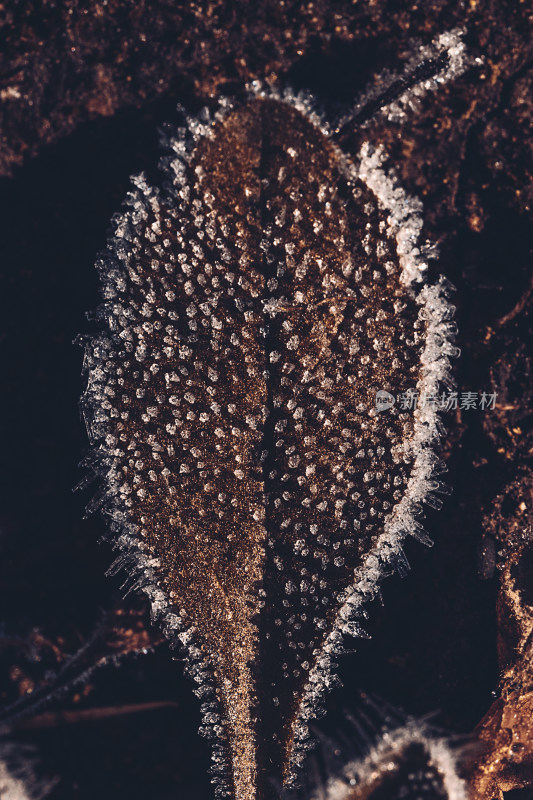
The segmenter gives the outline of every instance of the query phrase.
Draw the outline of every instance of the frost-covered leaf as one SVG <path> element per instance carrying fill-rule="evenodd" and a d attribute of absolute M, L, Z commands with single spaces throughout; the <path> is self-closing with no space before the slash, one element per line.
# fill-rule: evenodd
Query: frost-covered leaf
<path fill-rule="evenodd" d="M 297 796 L 303 800 L 388 800 L 394 797 L 409 800 L 467 800 L 468 792 L 464 777 L 473 749 L 472 743 L 447 737 L 425 719 L 406 718 L 400 711 L 382 708 L 371 699 L 363 697 L 359 713 L 350 714 L 340 723 L 339 740 L 322 737 L 320 751 L 312 760 L 308 787 Z"/>
<path fill-rule="evenodd" d="M 242 800 L 271 796 L 271 779 L 290 783 L 307 750 L 307 725 L 334 679 L 332 659 L 342 651 L 344 637 L 365 635 L 359 623 L 363 605 L 377 593 L 379 580 L 394 567 L 407 568 L 401 545 L 406 533 L 425 538 L 415 517 L 440 484 L 431 477 L 436 461 L 431 447 L 437 435 L 437 412 L 431 403 L 414 412 L 395 403 L 383 412 L 376 409 L 376 392 L 435 394 L 448 375 L 453 327 L 445 282 L 427 285 L 419 203 L 412 200 L 383 172 L 381 152 L 366 145 L 355 162 L 339 151 L 326 127 L 304 100 L 256 95 L 236 105 L 223 102 L 213 119 L 207 114 L 171 135 L 161 188 L 139 176 L 99 266 L 104 294 L 101 335 L 87 344 L 84 410 L 102 489 L 97 503 L 108 516 L 131 581 L 146 592 L 168 637 L 188 649 L 188 668 L 203 702 L 204 730 L 213 737 L 218 793 Z"/>

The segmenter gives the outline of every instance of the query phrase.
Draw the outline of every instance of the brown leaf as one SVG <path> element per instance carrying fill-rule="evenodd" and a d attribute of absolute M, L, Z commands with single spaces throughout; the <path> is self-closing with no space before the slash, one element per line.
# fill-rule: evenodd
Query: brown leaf
<path fill-rule="evenodd" d="M 437 435 L 435 403 L 413 411 L 394 400 L 410 390 L 434 396 L 448 374 L 453 328 L 443 282 L 422 288 L 426 270 L 418 205 L 383 172 L 381 152 L 364 147 L 358 168 L 339 151 L 307 103 L 298 99 L 258 96 L 234 106 L 223 103 L 215 117 L 189 121 L 188 128 L 171 136 L 162 189 L 153 188 L 140 176 L 100 264 L 104 301 L 99 313 L 105 331 L 87 346 L 88 388 L 85 397 L 87 423 L 105 493 L 101 499 L 125 556 L 121 563 L 145 590 L 170 639 L 188 648 L 190 673 L 199 686 L 206 731 L 215 738 L 214 755 L 220 790 L 240 800 L 271 796 L 271 778 L 290 783 L 308 745 L 307 722 L 318 712 L 324 692 L 333 684 L 334 656 L 343 650 L 343 636 L 364 636 L 359 624 L 364 603 L 376 595 L 380 578 L 406 561 L 400 545 L 407 532 L 425 538 L 416 519 L 422 500 L 438 506 L 432 446 Z M 393 406 L 380 413 L 375 400 L 377 390 L 390 393 Z"/>

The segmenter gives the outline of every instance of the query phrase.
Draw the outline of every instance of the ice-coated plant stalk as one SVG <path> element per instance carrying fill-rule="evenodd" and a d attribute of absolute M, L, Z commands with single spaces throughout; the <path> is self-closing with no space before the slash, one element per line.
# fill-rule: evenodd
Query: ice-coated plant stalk
<path fill-rule="evenodd" d="M 212 738 L 218 795 L 243 800 L 263 800 L 274 795 L 271 778 L 290 785 L 308 747 L 308 724 L 334 680 L 334 663 L 346 636 L 360 636 L 365 604 L 376 595 L 381 578 L 393 568 L 406 566 L 401 543 L 407 534 L 428 540 L 418 520 L 422 502 L 438 505 L 434 445 L 439 429 L 436 409 L 429 404 L 413 413 L 394 407 L 382 414 L 375 407 L 376 390 L 434 395 L 449 378 L 454 328 L 446 281 L 427 282 L 428 245 L 422 239 L 421 203 L 409 197 L 383 169 L 383 153 L 367 143 L 353 160 L 335 145 L 335 133 L 350 121 L 329 126 L 308 100 L 253 87 L 244 101 L 223 101 L 215 114 L 206 112 L 169 135 L 160 188 L 138 175 L 98 266 L 102 283 L 101 334 L 87 343 L 85 361 L 88 382 L 82 403 L 92 447 L 89 463 L 103 482 L 99 499 L 121 554 L 118 562 L 151 600 L 154 615 L 171 642 L 187 649 L 187 669 L 202 700 L 203 730 Z M 424 77 L 426 91 L 464 69 L 461 37 L 448 33 L 421 54 L 436 61 L 433 78 Z M 406 106 L 405 81 L 390 114 Z"/>

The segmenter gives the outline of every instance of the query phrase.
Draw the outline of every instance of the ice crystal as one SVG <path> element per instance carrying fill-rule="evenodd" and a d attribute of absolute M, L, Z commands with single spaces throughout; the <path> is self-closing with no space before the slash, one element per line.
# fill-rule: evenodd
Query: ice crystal
<path fill-rule="evenodd" d="M 342 651 L 344 637 L 365 635 L 358 623 L 381 578 L 394 567 L 406 568 L 401 543 L 407 533 L 427 539 L 417 519 L 421 502 L 430 502 L 440 483 L 432 477 L 437 460 L 431 448 L 438 434 L 437 413 L 430 405 L 413 414 L 395 407 L 380 415 L 375 406 L 376 390 L 434 393 L 448 377 L 453 333 L 446 281 L 426 284 L 428 247 L 421 238 L 420 203 L 408 197 L 383 169 L 383 154 L 367 145 L 353 162 L 337 148 L 329 127 L 307 98 L 275 95 L 256 86 L 244 102 L 222 101 L 214 116 L 206 112 L 170 135 L 161 189 L 138 176 L 99 265 L 104 301 L 99 312 L 103 332 L 86 345 L 87 388 L 83 404 L 95 471 L 104 485 L 97 502 L 109 517 L 124 568 L 151 599 L 153 610 L 171 641 L 186 647 L 189 669 L 203 702 L 204 732 L 212 737 L 219 795 L 245 800 L 270 796 L 270 776 L 290 782 L 308 747 L 307 725 L 334 681 L 333 658 Z"/>

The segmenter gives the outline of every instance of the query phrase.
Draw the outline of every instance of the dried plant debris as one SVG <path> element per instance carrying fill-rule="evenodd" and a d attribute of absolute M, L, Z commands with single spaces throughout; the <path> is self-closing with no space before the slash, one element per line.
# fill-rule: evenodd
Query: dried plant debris
<path fill-rule="evenodd" d="M 380 580 L 394 568 L 406 569 L 401 540 L 409 534 L 428 542 L 418 520 L 423 502 L 439 507 L 438 461 L 432 449 L 440 431 L 435 407 L 430 402 L 413 413 L 395 406 L 379 412 L 375 392 L 419 392 L 432 396 L 449 380 L 454 326 L 447 282 L 426 280 L 431 248 L 422 239 L 421 203 L 407 196 L 383 168 L 384 154 L 367 143 L 353 161 L 335 145 L 335 128 L 315 113 L 311 100 L 252 87 L 248 96 L 233 103 L 223 99 L 216 113 L 205 112 L 168 136 L 161 188 L 137 176 L 125 210 L 114 219 L 114 233 L 98 265 L 105 299 L 98 313 L 104 331 L 86 344 L 87 389 L 82 403 L 93 448 L 88 464 L 104 485 L 92 508 L 100 505 L 109 518 L 121 556 L 118 562 L 151 599 L 153 611 L 171 641 L 187 648 L 189 672 L 203 701 L 204 732 L 212 737 L 218 795 L 247 800 L 272 796 L 271 778 L 290 786 L 309 746 L 308 722 L 318 713 L 324 693 L 334 682 L 334 657 L 343 651 L 344 636 L 364 636 L 360 623 L 366 602 L 377 595 Z"/>
<path fill-rule="evenodd" d="M 83 685 L 86 691 L 90 691 L 89 679 L 94 672 L 109 665 L 119 666 L 125 659 L 151 652 L 164 638 L 149 630 L 146 611 L 134 608 L 116 607 L 102 615 L 91 635 L 79 645 L 73 653 L 65 651 L 65 641 L 61 636 L 57 641 L 47 639 L 36 629 L 26 638 L 0 638 L 0 653 L 3 649 L 3 664 L 9 665 L 10 695 L 4 694 L 5 705 L 0 711 L 0 735 L 20 725 L 21 721 L 68 694 L 76 687 Z"/>
<path fill-rule="evenodd" d="M 231 82 L 286 75 L 292 67 L 305 68 L 316 56 L 321 73 L 340 59 L 341 66 L 336 85 L 351 86 L 368 67 L 371 71 L 382 53 L 402 58 L 414 36 L 428 40 L 447 26 L 461 25 L 468 29 L 473 46 L 486 52 L 494 67 L 493 80 L 487 81 L 487 91 L 477 86 L 478 123 L 491 108 L 501 86 L 529 59 L 529 4 L 505 0 L 460 4 L 446 0 L 434 0 L 421 6 L 391 4 L 383 0 L 358 5 L 348 0 L 310 0 L 278 4 L 217 0 L 196 4 L 177 4 L 161 0 L 138 6 L 126 0 L 92 0 L 90 7 L 68 0 L 52 6 L 44 0 L 34 0 L 30 8 L 17 2 L 5 3 L 2 20 L 3 46 L 0 55 L 0 140 L 0 172 L 9 174 L 14 165 L 91 119 L 109 117 L 128 107 L 143 107 L 190 84 L 201 97 L 215 96 Z M 516 158 L 516 148 L 510 134 L 500 175 L 517 177 L 517 188 L 524 185 L 523 161 Z M 450 109 L 442 107 L 443 120 L 450 121 Z M 483 130 L 492 128 L 490 117 L 481 126 Z M 489 150 L 492 138 L 483 136 Z M 521 109 L 517 107 L 519 125 L 522 120 Z"/>
<path fill-rule="evenodd" d="M 477 726 L 476 735 L 484 746 L 483 756 L 475 765 L 468 777 L 470 796 L 480 800 L 506 800 L 516 792 L 516 796 L 527 797 L 531 795 L 531 772 L 533 768 L 533 753 L 531 743 L 533 739 L 533 682 L 531 676 L 531 665 L 533 657 L 533 646 L 531 636 L 514 662 L 502 675 L 500 695 Z"/>
<path fill-rule="evenodd" d="M 363 698 L 362 708 L 357 716 L 347 713 L 345 723 L 336 740 L 321 736 L 320 752 L 312 759 L 310 781 L 315 785 L 300 796 L 306 800 L 390 800 L 395 797 L 410 800 L 467 800 L 468 792 L 462 772 L 469 761 L 472 744 L 451 739 L 425 719 L 406 717 L 400 712 L 382 708 L 369 698 Z"/>
<path fill-rule="evenodd" d="M 484 516 L 485 546 L 492 541 L 497 547 L 494 559 L 500 572 L 497 611 L 498 636 L 497 640 L 498 658 L 501 671 L 499 695 L 478 725 L 476 733 L 485 746 L 483 756 L 474 766 L 469 777 L 472 796 L 483 800 L 503 800 L 508 792 L 531 789 L 531 771 L 533 764 L 533 725 L 532 721 L 533 701 L 533 596 L 533 538 L 532 513 L 533 483 L 530 471 L 524 468 L 516 476 L 492 502 L 493 512 Z"/>

